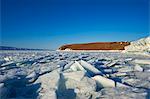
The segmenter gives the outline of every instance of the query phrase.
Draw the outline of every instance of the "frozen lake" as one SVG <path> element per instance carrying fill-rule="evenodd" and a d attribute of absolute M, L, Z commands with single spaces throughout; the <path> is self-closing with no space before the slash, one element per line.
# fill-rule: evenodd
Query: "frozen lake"
<path fill-rule="evenodd" d="M 121 98 L 122 99 L 146 99 L 150 98 L 150 57 L 148 56 L 134 54 L 130 54 L 118 52 L 71 52 L 49 51 L 1 51 L 0 54 L 0 97 L 1 99 L 10 98 L 20 99 L 24 98 L 53 99 L 57 98 L 58 99 L 97 99 L 101 98 L 106 99 L 110 98 L 117 99 Z"/>

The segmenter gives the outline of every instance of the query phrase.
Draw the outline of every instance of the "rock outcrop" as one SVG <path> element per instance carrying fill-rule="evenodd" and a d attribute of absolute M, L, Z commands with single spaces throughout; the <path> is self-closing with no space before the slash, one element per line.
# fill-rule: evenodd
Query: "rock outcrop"
<path fill-rule="evenodd" d="M 70 50 L 124 50 L 125 48 L 125 46 L 130 45 L 130 42 L 97 42 L 95 43 L 90 43 L 78 44 L 74 44 L 64 45 L 59 48 L 59 50 L 65 50 L 69 51 Z"/>

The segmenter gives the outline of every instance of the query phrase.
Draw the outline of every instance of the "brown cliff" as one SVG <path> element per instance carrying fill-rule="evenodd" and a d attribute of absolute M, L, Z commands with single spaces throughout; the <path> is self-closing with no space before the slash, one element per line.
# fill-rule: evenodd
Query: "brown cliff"
<path fill-rule="evenodd" d="M 74 44 L 64 45 L 59 48 L 59 50 L 124 50 L 125 48 L 125 46 L 130 45 L 130 42 L 98 42 L 94 43 L 90 43 L 78 44 Z"/>

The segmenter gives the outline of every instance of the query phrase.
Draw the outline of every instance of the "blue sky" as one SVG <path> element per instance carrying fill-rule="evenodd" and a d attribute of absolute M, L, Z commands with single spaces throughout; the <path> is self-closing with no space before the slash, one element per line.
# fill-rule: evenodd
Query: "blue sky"
<path fill-rule="evenodd" d="M 149 0 L 2 0 L 1 5 L 1 45 L 30 48 L 41 48 L 56 49 L 60 46 L 64 44 L 77 43 L 95 42 L 104 41 L 130 41 L 135 40 L 139 38 L 144 37 L 149 35 L 149 12 L 148 8 Z"/>

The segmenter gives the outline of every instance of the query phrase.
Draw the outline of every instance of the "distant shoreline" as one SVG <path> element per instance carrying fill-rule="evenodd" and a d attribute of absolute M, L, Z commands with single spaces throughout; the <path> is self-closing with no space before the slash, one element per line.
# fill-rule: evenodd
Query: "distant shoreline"
<path fill-rule="evenodd" d="M 55 51 L 62 52 L 122 52 L 124 50 L 57 50 Z"/>
<path fill-rule="evenodd" d="M 14 51 L 19 50 L 27 51 L 25 50 L 29 51 L 33 50 L 34 51 L 38 51 L 36 50 L 42 51 L 49 50 L 51 49 L 38 49 L 26 48 L 20 48 L 7 46 L 0 46 L 0 50 L 16 50 Z"/>
<path fill-rule="evenodd" d="M 56 51 L 54 50 L 1 50 L 0 48 L 0 51 Z"/>

